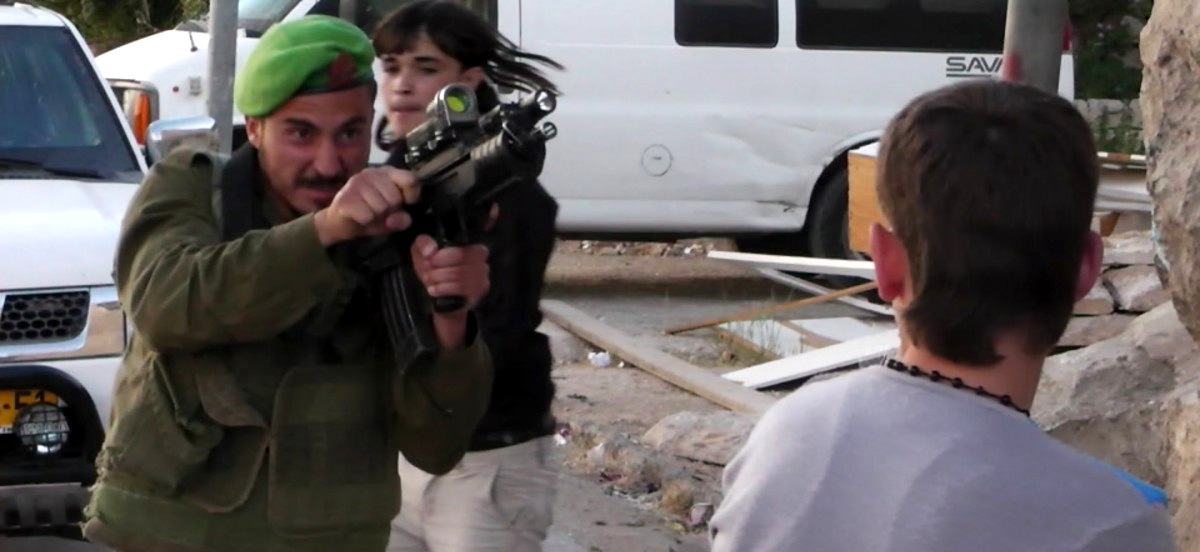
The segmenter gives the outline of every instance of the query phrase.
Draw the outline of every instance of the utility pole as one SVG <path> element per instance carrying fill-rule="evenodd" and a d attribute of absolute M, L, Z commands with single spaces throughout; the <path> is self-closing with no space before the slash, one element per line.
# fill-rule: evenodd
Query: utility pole
<path fill-rule="evenodd" d="M 207 108 L 210 117 L 215 120 L 217 127 L 217 141 L 220 154 L 231 154 L 232 146 L 233 91 L 236 55 L 237 21 L 238 17 L 237 0 L 210 0 L 209 13 L 208 87 L 209 91 Z"/>
<path fill-rule="evenodd" d="M 1064 35 L 1068 20 L 1068 0 L 1009 0 L 1007 17 L 1002 78 L 1008 80 L 1030 84 L 1052 93 L 1058 93 Z"/>

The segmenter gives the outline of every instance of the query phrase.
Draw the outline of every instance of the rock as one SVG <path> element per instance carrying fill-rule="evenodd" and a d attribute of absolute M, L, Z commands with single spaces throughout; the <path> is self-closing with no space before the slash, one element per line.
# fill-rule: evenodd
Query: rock
<path fill-rule="evenodd" d="M 1179 551 L 1200 551 L 1200 391 L 1190 390 L 1167 406 L 1171 413 L 1169 429 L 1167 434 L 1169 478 L 1165 489 L 1174 511 L 1173 522 Z"/>
<path fill-rule="evenodd" d="M 1180 321 L 1172 302 L 1168 302 L 1136 318 L 1126 332 L 1130 340 L 1146 353 L 1150 358 L 1173 366 L 1177 384 L 1183 384 L 1194 379 L 1200 378 L 1200 348 Z"/>
<path fill-rule="evenodd" d="M 1070 422 L 1051 429 L 1050 434 L 1070 446 L 1127 471 L 1132 475 L 1164 490 L 1168 498 L 1178 549 L 1182 551 L 1200 551 L 1200 387 L 1193 383 L 1157 399 L 1146 401 L 1120 414 Z"/>
<path fill-rule="evenodd" d="M 713 413 L 680 412 L 664 418 L 642 436 L 642 441 L 660 451 L 668 452 L 687 459 L 723 466 L 727 464 L 742 446 L 758 418 L 729 411 L 721 411 Z"/>
<path fill-rule="evenodd" d="M 1167 434 L 1163 405 L 1154 398 L 1136 404 L 1126 411 L 1097 417 L 1075 419 L 1047 428 L 1049 434 L 1070 446 L 1123 469 L 1152 485 L 1164 488 L 1169 478 L 1169 462 L 1167 456 Z"/>
<path fill-rule="evenodd" d="M 1112 313 L 1114 309 L 1114 300 L 1111 294 L 1105 286 L 1102 279 L 1099 279 L 1093 287 L 1084 298 L 1077 302 L 1074 307 L 1073 314 L 1090 316 L 1105 315 Z"/>
<path fill-rule="evenodd" d="M 1156 271 L 1153 266 L 1143 266 L 1139 265 L 1107 271 L 1104 275 L 1104 280 L 1121 310 L 1139 313 L 1148 311 L 1162 304 L 1171 300 L 1169 293 L 1164 289 Z"/>
<path fill-rule="evenodd" d="M 571 431 L 572 438 L 566 461 L 570 465 L 582 471 L 598 475 L 612 484 L 615 488 L 628 492 L 647 493 L 657 491 L 664 486 L 663 468 L 646 447 L 640 446 L 626 435 L 602 433 L 597 427 L 583 427 L 572 424 Z"/>
<path fill-rule="evenodd" d="M 1100 316 L 1078 316 L 1071 319 L 1059 343 L 1060 346 L 1069 347 L 1081 347 L 1091 345 L 1117 336 L 1124 332 L 1136 317 L 1132 315 L 1115 314 Z"/>
<path fill-rule="evenodd" d="M 714 505 L 711 503 L 697 503 L 692 506 L 688 516 L 688 525 L 689 529 L 695 529 L 707 525 L 714 513 Z"/>
<path fill-rule="evenodd" d="M 1071 352 L 1050 357 L 1046 362 L 1033 408 L 1033 417 L 1045 427 L 1052 428 L 1068 421 L 1088 419 L 1122 412 L 1146 401 L 1170 392 L 1178 386 L 1200 378 L 1200 349 L 1180 323 L 1172 304 L 1168 302 L 1133 319 L 1121 335 Z"/>
<path fill-rule="evenodd" d="M 659 501 L 659 507 L 671 515 L 682 517 L 689 514 L 695 502 L 696 492 L 695 486 L 689 481 L 682 479 L 674 479 L 666 482 L 663 488 L 661 497 Z"/>
<path fill-rule="evenodd" d="M 1072 420 L 1085 420 L 1119 414 L 1128 410 L 1133 406 L 1158 397 L 1174 388 L 1175 380 L 1173 367 L 1163 362 L 1154 360 L 1143 350 L 1135 346 L 1128 337 L 1123 335 L 1085 348 L 1052 357 L 1046 362 L 1033 407 L 1033 417 L 1043 427 L 1052 428 Z"/>
<path fill-rule="evenodd" d="M 1200 551 L 1200 349 L 1179 319 L 1172 303 L 1168 302 L 1134 319 L 1122 335 L 1076 351 L 1052 357 L 1046 363 L 1033 409 L 1033 419 L 1052 436 L 1077 449 L 1123 469 L 1142 480 L 1165 489 L 1170 502 L 1173 525 L 1180 551 Z"/>
<path fill-rule="evenodd" d="M 537 330 L 548 337 L 552 356 L 556 364 L 569 364 L 581 362 L 587 359 L 590 348 L 586 342 L 557 325 L 545 320 Z"/>
<path fill-rule="evenodd" d="M 1160 0 L 1154 3 L 1152 14 L 1140 36 L 1140 51 L 1144 69 L 1140 100 L 1143 114 L 1143 132 L 1148 154 L 1148 189 L 1153 206 L 1156 242 L 1160 257 L 1170 275 L 1169 287 L 1183 323 L 1194 338 L 1200 338 L 1200 241 L 1194 238 L 1200 234 L 1200 156 L 1195 155 L 1200 148 L 1200 107 L 1195 100 L 1200 94 L 1200 51 L 1200 4 L 1193 0 Z"/>
<path fill-rule="evenodd" d="M 1154 265 L 1155 252 L 1153 240 L 1149 231 L 1143 232 L 1128 232 L 1104 238 L 1104 257 L 1103 261 L 1105 265 Z"/>

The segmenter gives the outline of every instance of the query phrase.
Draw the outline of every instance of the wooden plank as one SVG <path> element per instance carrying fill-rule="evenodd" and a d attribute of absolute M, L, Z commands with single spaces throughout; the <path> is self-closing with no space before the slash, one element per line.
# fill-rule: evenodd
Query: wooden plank
<path fill-rule="evenodd" d="M 740 412 L 761 415 L 775 403 L 775 399 L 765 394 L 740 386 L 706 370 L 658 350 L 638 344 L 631 337 L 595 318 L 563 302 L 554 300 L 542 300 L 541 307 L 546 318 L 573 334 L 670 383 L 724 407 Z"/>
<path fill-rule="evenodd" d="M 771 281 L 806 292 L 821 295 L 834 291 L 829 288 L 808 281 L 775 269 L 767 268 L 757 268 L 756 271 Z M 868 312 L 884 316 L 893 316 L 893 310 L 888 305 L 879 305 L 863 299 L 852 296 L 847 296 L 836 299 L 840 302 Z"/>
<path fill-rule="evenodd" d="M 873 335 L 897 328 L 895 322 L 879 319 L 865 319 L 850 317 L 832 317 L 830 318 L 802 319 L 786 321 L 803 335 L 809 338 L 813 344 L 822 340 L 826 346 Z"/>
<path fill-rule="evenodd" d="M 870 227 L 876 223 L 886 224 L 886 219 L 878 202 L 876 190 L 876 158 L 852 151 L 848 156 L 849 197 L 848 202 L 849 247 L 853 251 L 869 253 Z"/>
<path fill-rule="evenodd" d="M 896 350 L 900 343 L 898 330 L 888 330 L 869 336 L 818 349 L 810 352 L 754 366 L 722 375 L 723 378 L 741 383 L 747 387 L 758 389 L 772 386 L 886 356 Z"/>
<path fill-rule="evenodd" d="M 758 254 L 724 251 L 711 251 L 707 253 L 708 258 L 746 264 L 761 268 L 770 268 L 795 272 L 822 274 L 834 276 L 848 276 L 871 280 L 875 280 L 874 264 L 869 261 L 846 260 L 809 257 Z"/>
<path fill-rule="evenodd" d="M 675 334 L 725 323 L 759 318 L 799 308 L 827 302 L 839 298 L 877 289 L 877 285 L 874 281 L 820 295 L 769 307 L 751 309 L 703 321 L 683 325 L 667 329 L 666 334 Z"/>

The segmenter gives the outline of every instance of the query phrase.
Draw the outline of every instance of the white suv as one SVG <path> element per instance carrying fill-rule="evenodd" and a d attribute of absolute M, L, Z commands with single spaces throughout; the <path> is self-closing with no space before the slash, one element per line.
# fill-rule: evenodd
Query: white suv
<path fill-rule="evenodd" d="M 147 168 L 110 87 L 100 75 L 88 46 L 72 23 L 55 12 L 10 0 L 0 0 L 0 537 L 17 534 L 76 534 L 89 487 L 95 478 L 94 460 L 104 438 L 114 378 L 126 341 L 126 327 L 113 282 L 113 255 L 125 209 Z"/>

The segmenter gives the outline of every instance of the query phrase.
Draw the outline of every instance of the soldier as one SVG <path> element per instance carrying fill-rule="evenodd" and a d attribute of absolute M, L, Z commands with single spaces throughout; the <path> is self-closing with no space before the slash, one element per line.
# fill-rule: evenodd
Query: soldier
<path fill-rule="evenodd" d="M 464 296 L 465 308 L 433 317 L 440 350 L 410 362 L 398 361 L 386 334 L 379 298 L 353 263 L 356 241 L 406 229 L 411 220 L 402 208 L 420 195 L 410 172 L 392 168 L 367 169 L 376 86 L 371 66 L 375 55 L 369 38 L 355 26 L 335 18 L 312 16 L 271 27 L 245 62 L 235 84 L 235 102 L 247 118 L 248 143 L 223 164 L 209 154 L 178 149 L 154 167 L 129 206 L 116 254 L 116 282 L 134 333 L 116 383 L 111 429 L 97 462 L 99 478 L 87 510 L 86 537 L 121 552 L 383 551 L 400 501 L 395 459 L 398 452 L 429 473 L 445 473 L 459 462 L 489 400 L 492 378 L 491 360 L 471 310 L 489 288 L 485 246 L 440 249 L 430 237 L 420 235 L 411 246 L 415 268 L 432 296 Z"/>

